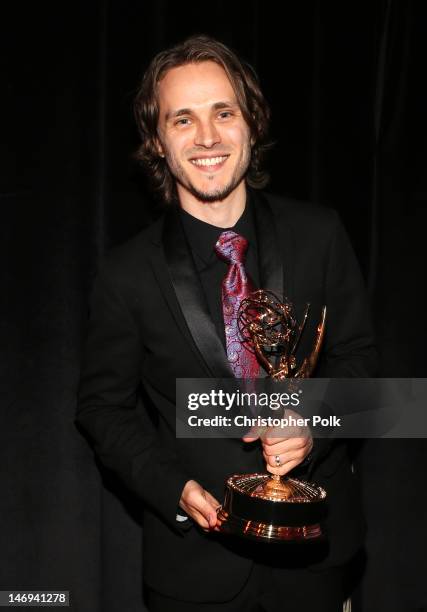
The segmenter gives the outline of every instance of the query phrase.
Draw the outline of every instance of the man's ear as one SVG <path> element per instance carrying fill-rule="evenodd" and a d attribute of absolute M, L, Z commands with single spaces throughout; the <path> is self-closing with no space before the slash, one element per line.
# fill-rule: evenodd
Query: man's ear
<path fill-rule="evenodd" d="M 164 150 L 160 140 L 158 137 L 156 137 L 155 142 L 156 149 L 159 157 L 164 158 L 165 156 Z"/>
<path fill-rule="evenodd" d="M 254 134 L 252 133 L 251 132 L 250 143 L 252 148 L 256 142 L 256 138 Z"/>

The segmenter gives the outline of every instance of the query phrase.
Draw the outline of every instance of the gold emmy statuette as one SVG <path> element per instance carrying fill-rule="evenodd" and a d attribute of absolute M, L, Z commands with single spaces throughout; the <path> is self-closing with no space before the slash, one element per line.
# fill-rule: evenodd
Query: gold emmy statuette
<path fill-rule="evenodd" d="M 217 510 L 221 532 L 243 536 L 260 541 L 274 542 L 283 541 L 307 541 L 323 536 L 319 522 L 324 512 L 326 493 L 324 489 L 313 484 L 290 477 L 256 473 L 243 475 L 234 475 L 227 479 L 224 504 Z M 287 301 L 281 302 L 273 292 L 258 289 L 242 302 L 239 311 L 239 329 L 244 342 L 256 355 L 259 362 L 273 380 L 309 378 L 316 365 L 324 335 L 326 314 L 326 307 L 323 308 L 311 354 L 297 367 L 295 353 L 308 317 L 309 303 L 306 307 L 302 322 L 298 325 L 292 304 Z"/>

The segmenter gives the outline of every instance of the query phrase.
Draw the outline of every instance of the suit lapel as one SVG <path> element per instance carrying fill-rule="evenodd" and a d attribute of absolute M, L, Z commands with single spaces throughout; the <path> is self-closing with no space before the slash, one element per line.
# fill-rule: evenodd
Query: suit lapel
<path fill-rule="evenodd" d="M 260 288 L 274 292 L 282 300 L 284 293 L 284 278 L 281 248 L 274 216 L 266 197 L 260 193 L 251 192 L 254 203 L 253 209 L 257 242 Z M 288 245 L 285 235 L 282 235 L 283 243 Z M 288 231 L 285 227 L 284 232 Z"/>
<path fill-rule="evenodd" d="M 170 209 L 165 216 L 161 241 L 175 295 L 166 289 L 165 294 L 171 306 L 175 310 L 174 297 L 176 297 L 182 316 L 178 316 L 177 321 L 185 327 L 184 332 L 188 336 L 188 331 L 210 376 L 216 378 L 233 378 L 234 374 L 229 364 L 225 350 L 211 318 L 203 291 L 180 220 L 178 210 Z M 290 245 L 285 229 L 279 240 L 274 216 L 266 197 L 251 190 L 250 195 L 254 204 L 253 210 L 257 242 L 260 288 L 272 290 L 282 299 L 284 283 L 281 245 Z"/>
<path fill-rule="evenodd" d="M 174 290 L 188 329 L 201 357 L 208 369 L 211 376 L 217 378 L 229 378 L 234 376 L 229 364 L 226 353 L 211 318 L 203 291 L 185 236 L 179 217 L 179 212 L 173 208 L 166 214 L 163 231 L 162 240 L 164 252 Z"/>

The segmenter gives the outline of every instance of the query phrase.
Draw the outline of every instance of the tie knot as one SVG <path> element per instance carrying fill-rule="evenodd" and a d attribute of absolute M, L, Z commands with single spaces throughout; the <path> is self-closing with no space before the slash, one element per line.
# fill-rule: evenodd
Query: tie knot
<path fill-rule="evenodd" d="M 245 259 L 248 243 L 247 239 L 231 230 L 228 230 L 221 233 L 215 245 L 215 251 L 217 255 L 227 263 L 243 263 Z"/>

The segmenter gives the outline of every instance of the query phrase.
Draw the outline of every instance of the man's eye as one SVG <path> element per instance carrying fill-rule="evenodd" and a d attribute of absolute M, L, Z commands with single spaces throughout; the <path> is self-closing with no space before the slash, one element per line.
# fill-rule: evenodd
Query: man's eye
<path fill-rule="evenodd" d="M 232 114 L 231 111 L 222 111 L 219 115 L 220 118 L 222 119 L 226 119 L 230 117 L 231 117 Z"/>
<path fill-rule="evenodd" d="M 175 125 L 188 125 L 190 123 L 190 119 L 186 118 L 179 118 L 175 123 Z"/>

